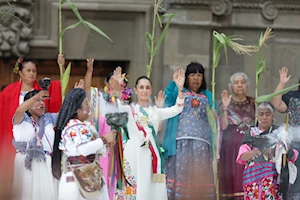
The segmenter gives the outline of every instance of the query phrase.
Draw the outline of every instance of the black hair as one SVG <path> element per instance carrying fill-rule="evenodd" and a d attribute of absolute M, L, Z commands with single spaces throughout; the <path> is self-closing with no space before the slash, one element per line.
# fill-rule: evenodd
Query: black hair
<path fill-rule="evenodd" d="M 60 149 L 59 148 L 59 143 L 61 138 L 61 134 L 66 125 L 69 121 L 71 119 L 77 116 L 76 111 L 80 108 L 82 103 L 86 97 L 86 94 L 84 90 L 80 88 L 74 88 L 65 96 L 64 100 L 59 112 L 57 119 L 55 130 L 55 137 L 53 146 L 52 167 L 52 172 L 55 178 L 60 179 L 61 173 L 61 157 L 62 153 Z"/>
<path fill-rule="evenodd" d="M 39 90 L 35 90 L 28 92 L 24 97 L 24 102 L 34 96 L 41 91 Z M 26 113 L 28 116 L 31 116 L 31 112 L 30 114 L 29 110 L 27 110 Z"/>
<path fill-rule="evenodd" d="M 111 72 L 106 76 L 105 81 L 105 83 L 108 83 L 110 79 L 113 75 L 113 72 Z"/>
<path fill-rule="evenodd" d="M 196 92 L 199 92 L 207 89 L 207 87 L 205 77 L 205 70 L 201 63 L 196 62 L 192 62 L 187 66 L 185 74 L 185 80 L 184 87 L 188 89 L 189 88 L 188 81 L 188 75 L 192 73 L 201 73 L 203 76 L 201 85 L 198 91 Z"/>
<path fill-rule="evenodd" d="M 152 83 L 150 79 L 146 76 L 142 76 L 140 77 L 136 80 L 135 87 L 136 87 L 141 79 L 145 79 L 149 81 L 151 86 L 152 86 Z"/>
<path fill-rule="evenodd" d="M 32 62 L 36 67 L 36 63 L 32 61 L 27 59 L 23 59 L 23 62 L 21 63 L 19 63 L 19 71 L 23 71 L 21 70 L 25 67 L 23 66 L 30 62 Z"/>

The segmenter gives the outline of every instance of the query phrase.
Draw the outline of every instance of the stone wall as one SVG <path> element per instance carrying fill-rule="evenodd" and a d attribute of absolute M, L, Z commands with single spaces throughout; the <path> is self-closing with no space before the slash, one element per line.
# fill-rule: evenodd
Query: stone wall
<path fill-rule="evenodd" d="M 275 88 L 279 79 L 278 70 L 283 66 L 288 66 L 292 75 L 291 84 L 297 83 L 300 73 L 299 63 L 300 55 L 300 3 L 296 0 L 254 0 L 250 1 L 246 0 L 164 0 L 163 6 L 170 13 L 180 12 L 181 14 L 173 18 L 164 42 L 156 56 L 151 77 L 154 84 L 154 93 L 165 88 L 172 76 L 172 69 L 180 65 L 184 67 L 192 61 L 199 61 L 205 66 L 207 81 L 210 82 L 210 70 L 212 54 L 212 31 L 216 30 L 229 35 L 244 35 L 248 43 L 257 42 L 259 33 L 263 31 L 268 27 L 272 27 L 275 35 L 268 43 L 266 63 L 266 69 L 261 79 L 259 93 L 264 94 L 272 92 Z M 79 25 L 76 29 L 67 31 L 63 41 L 63 52 L 68 60 L 83 60 L 88 57 L 92 57 L 100 61 L 114 61 L 126 63 L 127 71 L 130 76 L 130 86 L 134 86 L 134 81 L 139 75 L 144 75 L 149 59 L 145 42 L 145 32 L 151 30 L 153 10 L 153 0 L 71 0 L 76 4 L 84 19 L 93 23 L 98 26 L 113 39 L 113 44 L 92 30 L 92 35 L 88 34 L 83 26 Z M 7 57 L 23 55 L 32 59 L 42 59 L 47 60 L 56 58 L 58 51 L 58 0 L 19 0 L 16 11 L 29 25 L 25 32 L 30 35 L 19 34 L 22 39 L 14 45 L 10 44 L 10 49 L 1 51 L 3 57 Z M 226 88 L 230 75 L 238 71 L 244 71 L 249 75 L 252 84 L 249 90 L 249 95 L 254 96 L 255 64 L 256 56 L 240 56 L 229 50 L 227 63 L 223 54 L 217 72 L 216 96 L 219 100 L 221 91 Z M 67 6 L 63 5 L 63 27 L 76 22 L 76 17 Z M 13 75 L 3 72 L 7 78 Z M 4 28 L 0 29 L 2 36 L 8 33 L 3 34 Z M 162 30 L 158 29 L 155 34 L 159 34 Z M 24 28 L 18 26 L 21 33 Z M 14 29 L 10 27 L 5 31 Z"/>

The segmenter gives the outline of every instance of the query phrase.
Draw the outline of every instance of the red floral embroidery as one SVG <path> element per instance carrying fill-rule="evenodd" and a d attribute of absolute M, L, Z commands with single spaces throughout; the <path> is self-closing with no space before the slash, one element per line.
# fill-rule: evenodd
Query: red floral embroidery
<path fill-rule="evenodd" d="M 76 132 L 75 131 L 71 131 L 70 133 L 70 137 L 76 137 Z"/>
<path fill-rule="evenodd" d="M 84 129 L 81 130 L 82 135 L 84 135 L 88 133 L 88 130 Z"/>

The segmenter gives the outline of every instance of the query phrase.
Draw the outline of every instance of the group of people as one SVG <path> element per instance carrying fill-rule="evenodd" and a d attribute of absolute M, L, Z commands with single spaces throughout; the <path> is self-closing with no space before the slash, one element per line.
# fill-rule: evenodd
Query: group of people
<path fill-rule="evenodd" d="M 221 103 L 218 107 L 212 103 L 212 94 L 207 88 L 204 67 L 199 63 L 192 62 L 187 66 L 185 71 L 180 67 L 174 70 L 173 77 L 164 92 L 160 91 L 156 97 L 152 99 L 152 81 L 144 75 L 137 79 L 133 91 L 126 86 L 128 78 L 119 66 L 106 79 L 107 88 L 103 92 L 91 87 L 94 59 L 87 59 L 87 70 L 84 78 L 62 100 L 59 81 L 52 81 L 48 90 L 40 87 L 36 81 L 37 69 L 32 61 L 19 61 L 16 66 L 21 80 L 6 87 L 0 94 L 0 113 L 1 127 L 1 170 L 14 167 L 14 171 L 12 199 L 41 199 L 58 200 L 71 199 L 78 200 L 87 198 L 80 187 L 75 171 L 94 162 L 99 163 L 103 169 L 93 181 L 91 189 L 99 191 L 93 199 L 107 200 L 111 199 L 120 200 L 147 200 L 216 199 L 216 180 L 219 179 L 220 199 L 300 199 L 299 179 L 291 186 L 282 180 L 276 167 L 275 159 L 272 153 L 266 154 L 255 141 L 266 135 L 273 133 L 278 127 L 273 124 L 275 110 L 282 112 L 289 112 L 289 121 L 292 126 L 300 126 L 300 90 L 274 97 L 271 102 L 263 102 L 256 106 L 255 99 L 246 95 L 250 83 L 246 73 L 238 72 L 230 77 L 229 88 L 232 94 L 225 90 L 221 94 Z M 217 178 L 213 164 L 213 136 L 208 117 L 208 109 L 214 110 L 220 136 L 220 146 Z M 298 148 L 296 144 L 285 145 L 287 163 L 298 165 Z M 121 113 L 127 126 L 122 126 L 123 131 L 107 122 L 107 114 Z M 290 78 L 287 68 L 280 69 L 280 81 L 275 91 L 283 89 Z M 167 120 L 162 144 L 160 144 L 157 135 L 163 120 Z M 132 92 L 137 96 L 137 103 L 130 103 Z M 1 178 L 9 185 L 9 173 Z M 58 64 L 64 65 L 64 59 L 60 56 Z M 105 156 L 98 159 L 99 154 Z M 285 186 L 286 191 L 282 192 Z"/>

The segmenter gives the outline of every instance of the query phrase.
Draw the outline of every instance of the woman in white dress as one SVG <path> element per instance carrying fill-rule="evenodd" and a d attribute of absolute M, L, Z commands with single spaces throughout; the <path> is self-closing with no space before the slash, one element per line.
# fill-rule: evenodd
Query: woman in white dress
<path fill-rule="evenodd" d="M 160 121 L 166 119 L 176 116 L 183 110 L 184 96 L 182 92 L 184 81 L 185 80 L 184 71 L 181 69 L 174 72 L 173 78 L 178 88 L 178 93 L 177 102 L 174 106 L 167 108 L 158 108 L 151 104 L 150 96 L 152 95 L 152 84 L 150 79 L 144 76 L 137 79 L 134 91 L 137 96 L 138 100 L 137 104 L 133 106 L 122 106 L 121 110 L 129 112 L 128 123 L 129 139 L 125 145 L 124 150 L 124 171 L 127 181 L 131 184 L 124 187 L 122 191 L 116 190 L 114 199 L 149 200 L 167 200 L 167 195 L 166 180 L 164 172 L 164 159 L 162 155 L 162 151 L 158 142 L 157 135 L 158 126 Z M 158 98 L 154 98 L 158 101 L 164 101 L 164 96 L 162 91 L 160 90 Z M 118 75 L 115 75 L 115 79 L 119 80 Z M 115 74 L 121 74 L 119 71 Z"/>
<path fill-rule="evenodd" d="M 74 168 L 88 164 L 94 161 L 96 152 L 104 147 L 105 149 L 105 144 L 114 142 L 116 137 L 116 131 L 112 130 L 101 138 L 96 137 L 83 122 L 89 118 L 90 112 L 90 103 L 86 96 L 86 94 L 83 89 L 77 88 L 71 90 L 66 96 L 58 116 L 55 135 L 53 162 L 53 173 L 55 177 L 60 178 L 58 200 L 81 200 L 85 199 L 81 194 L 74 179 L 72 171 Z M 100 195 L 94 199 L 109 200 L 108 192 L 106 186 L 103 186 Z M 62 169 L 61 167 L 61 157 L 68 159 L 66 160 L 62 160 Z M 61 173 L 61 169 L 64 171 Z"/>
<path fill-rule="evenodd" d="M 54 132 L 53 128 L 56 120 L 56 114 L 45 113 L 45 105 L 44 100 L 48 98 L 49 94 L 47 91 L 34 90 L 27 93 L 24 98 L 24 102 L 18 107 L 13 118 L 13 137 L 14 135 L 13 143 L 17 153 L 15 157 L 14 168 L 13 199 L 24 200 L 57 200 L 57 182 L 52 175 L 51 166 L 51 156 L 54 139 Z"/>

